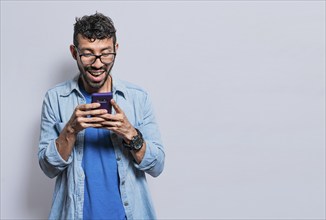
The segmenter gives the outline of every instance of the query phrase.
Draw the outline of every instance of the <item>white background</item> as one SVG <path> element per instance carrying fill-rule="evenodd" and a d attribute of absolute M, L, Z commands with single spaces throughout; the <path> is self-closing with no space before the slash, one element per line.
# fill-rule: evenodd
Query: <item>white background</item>
<path fill-rule="evenodd" d="M 166 150 L 166 166 L 162 175 L 155 179 L 148 177 L 159 219 L 325 219 L 325 1 L 159 1 L 109 1 L 60 1 L 56 2 L 46 1 L 1 1 L 1 219 L 34 219 L 47 217 L 51 204 L 54 181 L 46 177 L 39 168 L 37 156 L 41 105 L 45 92 L 59 82 L 72 78 L 77 74 L 77 67 L 69 52 L 75 18 L 98 11 L 110 16 L 114 20 L 120 45 L 113 75 L 144 87 L 151 94 Z"/>

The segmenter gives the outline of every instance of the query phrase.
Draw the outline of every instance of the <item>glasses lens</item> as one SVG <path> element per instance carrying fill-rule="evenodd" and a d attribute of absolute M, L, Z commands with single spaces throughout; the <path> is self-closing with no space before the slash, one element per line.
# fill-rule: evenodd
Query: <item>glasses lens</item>
<path fill-rule="evenodd" d="M 81 60 L 84 65 L 89 65 L 93 63 L 95 61 L 96 57 L 94 55 L 90 55 L 86 54 L 81 56 Z"/>
<path fill-rule="evenodd" d="M 81 60 L 84 65 L 90 65 L 94 63 L 97 57 L 98 56 L 96 56 L 92 54 L 85 54 L 81 55 Z M 104 64 L 109 64 L 113 62 L 114 58 L 114 54 L 102 54 L 100 57 L 101 62 Z"/>
<path fill-rule="evenodd" d="M 101 62 L 105 64 L 109 64 L 109 63 L 113 62 L 114 58 L 114 54 L 102 54 L 100 60 L 101 58 Z"/>

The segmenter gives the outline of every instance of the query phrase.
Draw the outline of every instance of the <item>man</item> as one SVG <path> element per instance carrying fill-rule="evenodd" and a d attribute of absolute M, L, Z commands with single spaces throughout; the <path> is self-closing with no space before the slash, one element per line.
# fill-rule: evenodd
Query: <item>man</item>
<path fill-rule="evenodd" d="M 74 79 L 55 86 L 46 93 L 42 109 L 40 142 L 38 155 L 40 166 L 46 175 L 51 178 L 56 177 L 56 181 L 52 206 L 49 219 L 156 219 L 155 213 L 146 182 L 145 173 L 155 177 L 163 171 L 165 155 L 158 128 L 148 94 L 141 88 L 127 82 L 118 80 L 110 74 L 113 66 L 118 48 L 115 28 L 111 19 L 100 13 L 95 14 L 76 19 L 74 30 L 74 45 L 70 46 L 71 54 L 76 61 L 80 74 Z M 99 103 L 91 103 L 91 94 L 113 92 L 112 107 L 112 114 L 101 108 Z"/>

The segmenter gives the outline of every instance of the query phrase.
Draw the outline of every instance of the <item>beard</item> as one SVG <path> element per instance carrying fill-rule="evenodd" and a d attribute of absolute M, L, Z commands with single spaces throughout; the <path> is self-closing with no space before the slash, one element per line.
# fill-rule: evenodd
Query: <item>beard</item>
<path fill-rule="evenodd" d="M 113 63 L 109 65 L 105 65 L 100 68 L 95 68 L 91 66 L 83 66 L 78 63 L 78 68 L 80 72 L 80 76 L 90 89 L 95 91 L 98 90 L 103 87 L 103 86 L 107 81 L 107 80 L 110 75 L 114 62 Z"/>

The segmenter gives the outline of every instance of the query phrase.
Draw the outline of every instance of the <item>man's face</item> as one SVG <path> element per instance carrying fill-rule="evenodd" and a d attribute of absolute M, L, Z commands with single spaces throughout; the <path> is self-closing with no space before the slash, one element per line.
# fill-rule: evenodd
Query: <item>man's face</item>
<path fill-rule="evenodd" d="M 79 35 L 78 40 L 79 44 L 77 49 L 75 52 L 77 56 L 76 56 L 77 63 L 86 91 L 93 93 L 94 92 L 99 92 L 100 89 L 108 85 L 110 82 L 109 78 L 108 78 L 114 63 L 114 59 L 110 64 L 106 64 L 102 63 L 100 59 L 96 59 L 94 63 L 90 64 L 86 64 L 86 63 L 82 61 L 84 56 L 82 58 L 79 56 L 83 54 L 87 56 L 90 55 L 98 55 L 107 54 L 115 52 L 113 42 L 113 38 L 108 38 L 104 39 L 92 41 Z"/>

